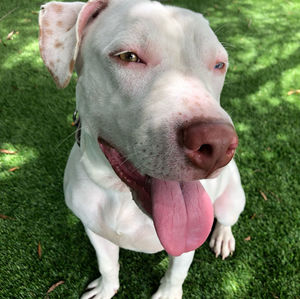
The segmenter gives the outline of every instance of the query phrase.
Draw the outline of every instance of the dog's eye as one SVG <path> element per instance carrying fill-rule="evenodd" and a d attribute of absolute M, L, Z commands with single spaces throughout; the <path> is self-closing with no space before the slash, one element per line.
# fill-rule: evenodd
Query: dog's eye
<path fill-rule="evenodd" d="M 141 61 L 141 60 L 135 53 L 131 52 L 122 52 L 124 53 L 119 53 L 114 56 L 120 57 L 119 58 L 123 61 L 127 62 L 140 63 Z"/>
<path fill-rule="evenodd" d="M 214 69 L 220 69 L 218 70 L 224 69 L 225 65 L 225 63 L 224 62 L 221 62 L 217 63 L 214 67 Z"/>

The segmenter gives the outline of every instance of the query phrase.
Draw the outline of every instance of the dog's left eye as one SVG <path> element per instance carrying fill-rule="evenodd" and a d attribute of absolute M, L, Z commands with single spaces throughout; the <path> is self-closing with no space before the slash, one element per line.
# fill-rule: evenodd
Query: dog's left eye
<path fill-rule="evenodd" d="M 224 62 L 221 62 L 217 63 L 214 67 L 214 69 L 220 69 L 218 70 L 224 69 L 225 65 L 225 63 Z"/>
<path fill-rule="evenodd" d="M 118 53 L 113 56 L 115 56 L 119 57 L 122 61 L 127 62 L 140 63 L 141 61 L 141 60 L 135 53 L 131 52 L 121 52 L 123 53 Z"/>

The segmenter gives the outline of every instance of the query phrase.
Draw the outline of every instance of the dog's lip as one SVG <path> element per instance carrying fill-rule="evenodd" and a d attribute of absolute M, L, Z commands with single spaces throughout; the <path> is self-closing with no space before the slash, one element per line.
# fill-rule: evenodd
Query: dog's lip
<path fill-rule="evenodd" d="M 98 137 L 98 143 L 101 149 L 108 160 L 111 166 L 115 172 L 118 176 L 126 185 L 137 193 L 140 200 L 139 204 L 144 211 L 150 215 L 152 214 L 151 207 L 150 193 L 151 185 L 151 177 L 148 175 L 142 175 L 134 166 L 131 162 L 127 159 L 113 146 L 101 137 Z"/>
<path fill-rule="evenodd" d="M 125 183 L 131 187 L 136 187 L 137 185 L 141 186 L 145 184 L 147 179 L 150 176 L 140 174 L 140 172 L 135 168 L 131 162 L 127 159 L 117 150 L 115 146 L 112 145 L 101 137 L 98 137 L 98 142 L 100 147 L 113 168 L 116 171 L 118 175 Z"/>

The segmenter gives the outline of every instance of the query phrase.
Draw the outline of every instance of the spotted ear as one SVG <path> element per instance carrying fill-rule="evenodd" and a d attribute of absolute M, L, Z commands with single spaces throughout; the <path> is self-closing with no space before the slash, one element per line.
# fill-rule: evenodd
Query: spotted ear
<path fill-rule="evenodd" d="M 39 15 L 39 25 L 40 29 L 39 38 L 39 45 L 41 57 L 52 76 L 58 88 L 65 88 L 68 84 L 72 75 L 83 35 L 84 29 L 92 17 L 98 14 L 102 9 L 106 7 L 108 0 L 91 0 L 86 3 L 82 2 L 50 2 L 42 6 Z"/>

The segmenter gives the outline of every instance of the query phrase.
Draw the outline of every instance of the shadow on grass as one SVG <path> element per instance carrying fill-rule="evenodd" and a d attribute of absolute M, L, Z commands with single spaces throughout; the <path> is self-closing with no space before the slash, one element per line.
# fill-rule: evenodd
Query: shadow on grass
<path fill-rule="evenodd" d="M 248 200 L 245 211 L 234 230 L 237 240 L 237 252 L 232 258 L 224 262 L 215 259 L 208 249 L 207 244 L 198 250 L 185 285 L 185 298 L 268 298 L 280 295 L 286 297 L 297 293 L 298 286 L 293 286 L 293 278 L 296 274 L 294 266 L 297 253 L 295 224 L 297 220 L 296 196 L 300 191 L 297 179 L 300 166 L 298 153 L 300 108 L 298 95 L 287 97 L 288 88 L 298 88 L 296 79 L 285 75 L 300 64 L 299 46 L 293 45 L 296 41 L 295 32 L 291 28 L 295 22 L 295 15 L 288 21 L 284 19 L 286 11 L 266 6 L 265 12 L 278 14 L 272 19 L 260 19 L 264 13 L 260 8 L 252 6 L 250 1 L 239 2 L 213 1 L 167 1 L 204 12 L 214 29 L 220 28 L 218 35 L 223 44 L 236 45 L 230 48 L 231 66 L 223 93 L 223 104 L 236 123 L 240 139 L 240 146 L 236 159 L 239 165 Z M 74 139 L 71 135 L 74 130 L 70 127 L 71 117 L 75 104 L 75 80 L 66 90 L 58 91 L 40 60 L 31 55 L 38 56 L 37 43 L 33 43 L 37 37 L 36 16 L 30 12 L 42 3 L 36 0 L 22 17 L 22 10 L 17 13 L 18 18 L 11 23 L 7 19 L 6 28 L 21 28 L 19 36 L 0 45 L 1 65 L 0 148 L 10 146 L 18 151 L 19 158 L 2 161 L 0 186 L 2 201 L 1 212 L 17 219 L 3 223 L 2 230 L 3 241 L 0 246 L 1 260 L 9 261 L 1 269 L 0 279 L 3 283 L 0 293 L 21 298 L 42 297 L 50 286 L 59 280 L 67 281 L 52 296 L 77 298 L 87 282 L 98 276 L 95 256 L 81 225 L 64 204 L 62 189 L 63 170 Z M 155 290 L 166 266 L 164 253 L 150 256 L 121 250 L 121 289 L 116 298 L 148 298 Z M 38 241 L 42 243 L 43 257 L 40 261 L 36 253 Z M 6 170 L 20 163 L 20 170 L 10 173 Z M 264 201 L 258 191 L 263 191 L 269 200 Z M 243 241 L 249 234 L 252 238 L 251 242 Z M 33 154 L 26 160 L 26 153 L 31 150 Z"/>

